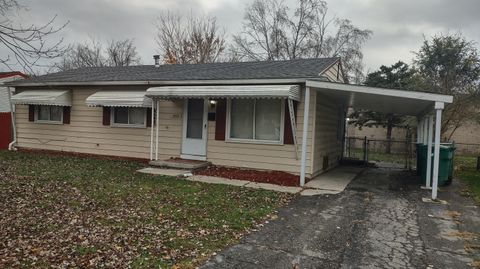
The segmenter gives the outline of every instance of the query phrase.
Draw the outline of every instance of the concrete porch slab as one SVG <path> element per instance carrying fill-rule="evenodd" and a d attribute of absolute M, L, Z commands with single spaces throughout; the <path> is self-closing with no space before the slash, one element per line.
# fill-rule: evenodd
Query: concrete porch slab
<path fill-rule="evenodd" d="M 341 193 L 346 187 L 358 174 L 364 170 L 364 167 L 346 166 L 339 166 L 329 171 L 314 178 L 305 184 L 305 188 L 310 189 L 325 190 L 330 191 L 330 194 Z"/>
<path fill-rule="evenodd" d="M 190 171 L 185 170 L 173 169 L 169 169 L 157 168 L 147 167 L 149 168 L 145 168 L 138 170 L 137 171 L 137 172 L 149 174 L 158 175 L 171 176 L 175 177 L 182 176 L 187 173 L 190 173 Z"/>

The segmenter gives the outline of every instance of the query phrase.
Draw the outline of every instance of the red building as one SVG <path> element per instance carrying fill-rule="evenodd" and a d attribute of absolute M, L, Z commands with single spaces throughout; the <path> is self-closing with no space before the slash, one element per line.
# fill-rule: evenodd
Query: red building
<path fill-rule="evenodd" d="M 22 79 L 27 77 L 26 75 L 20 72 L 16 71 L 17 72 L 0 72 L 0 149 L 7 149 L 9 144 L 12 140 L 12 134 L 11 109 L 9 95 L 9 88 L 3 86 L 3 83 L 8 82 L 19 79 Z"/>

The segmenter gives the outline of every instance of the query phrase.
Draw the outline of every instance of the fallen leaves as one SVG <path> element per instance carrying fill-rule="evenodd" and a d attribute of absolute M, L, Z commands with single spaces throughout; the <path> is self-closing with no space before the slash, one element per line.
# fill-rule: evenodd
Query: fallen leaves
<path fill-rule="evenodd" d="M 0 227 L 0 268 L 11 267 L 45 267 L 58 268 L 73 267 L 90 268 L 105 267 L 164 268 L 168 267 L 189 268 L 208 258 L 211 254 L 236 240 L 268 219 L 276 219 L 275 208 L 288 202 L 292 196 L 278 193 L 222 186 L 216 186 L 158 177 L 136 174 L 139 164 L 134 162 L 55 156 L 48 156 L 0 152 Z"/>

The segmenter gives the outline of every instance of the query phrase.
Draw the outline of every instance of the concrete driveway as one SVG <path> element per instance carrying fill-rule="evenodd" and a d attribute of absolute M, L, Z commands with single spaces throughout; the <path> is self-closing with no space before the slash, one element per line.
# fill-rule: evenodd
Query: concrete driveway
<path fill-rule="evenodd" d="M 470 198 L 461 195 L 463 186 L 457 181 L 440 191 L 439 198 L 448 201 L 448 204 L 436 204 L 422 202 L 422 197 L 429 197 L 430 193 L 420 189 L 415 177 L 409 173 L 397 170 L 377 169 L 372 168 L 366 170 L 351 183 L 344 192 L 335 195 L 299 196 L 287 206 L 279 210 L 277 219 L 268 223 L 260 230 L 244 237 L 239 244 L 229 247 L 210 259 L 202 268 L 468 268 L 480 259 L 480 210 Z"/>

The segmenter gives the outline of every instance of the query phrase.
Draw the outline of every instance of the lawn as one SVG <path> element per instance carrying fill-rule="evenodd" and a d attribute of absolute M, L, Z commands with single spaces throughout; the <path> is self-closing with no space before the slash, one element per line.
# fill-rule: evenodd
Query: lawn
<path fill-rule="evenodd" d="M 291 196 L 275 192 L 220 185 L 210 185 L 166 177 L 141 174 L 134 172 L 145 165 L 134 161 L 111 160 L 92 158 L 0 151 L 0 268 L 17 267 L 109 267 L 158 268 L 175 267 L 188 268 L 195 267 L 213 253 L 238 240 L 241 235 L 247 232 L 264 220 L 275 216 L 275 209 L 288 202 Z"/>
<path fill-rule="evenodd" d="M 455 178 L 459 178 L 465 182 L 469 187 L 469 191 L 472 196 L 476 201 L 480 203 L 480 171 L 476 171 L 476 157 L 466 156 L 455 156 L 455 165 L 456 169 L 455 174 Z"/>

